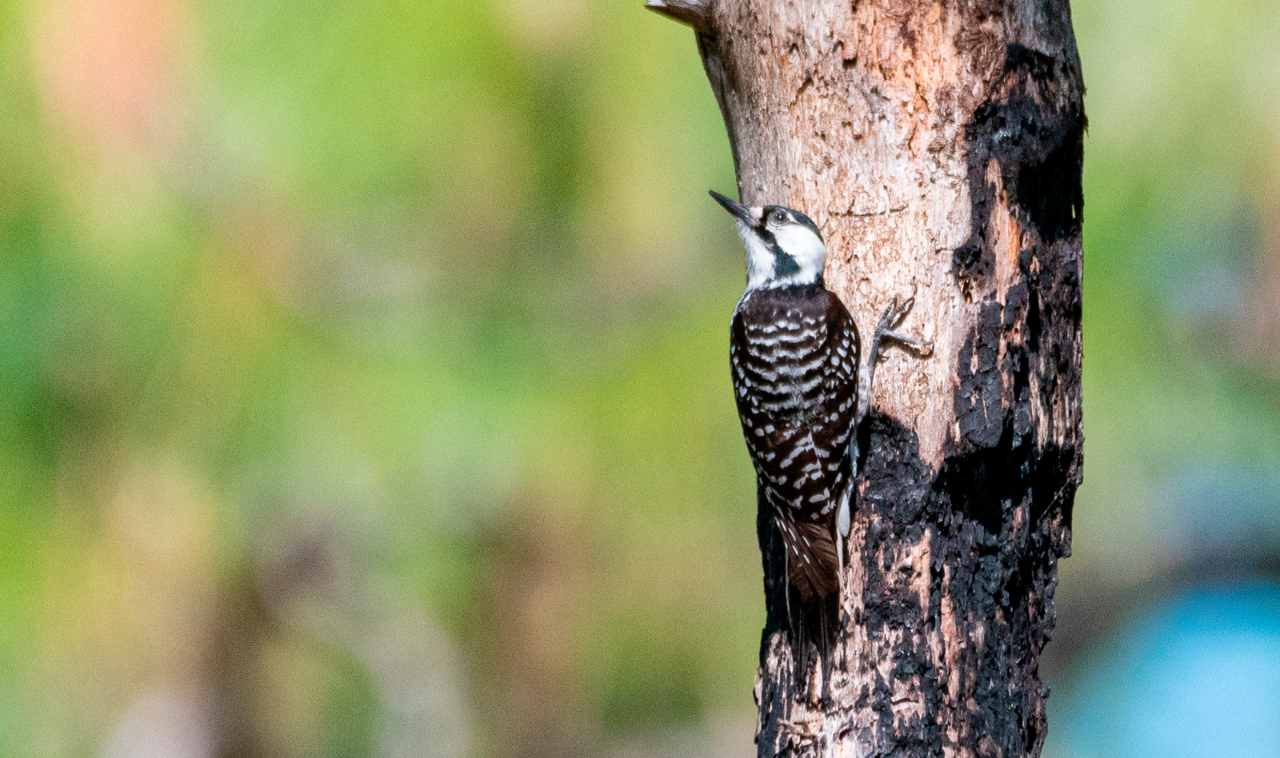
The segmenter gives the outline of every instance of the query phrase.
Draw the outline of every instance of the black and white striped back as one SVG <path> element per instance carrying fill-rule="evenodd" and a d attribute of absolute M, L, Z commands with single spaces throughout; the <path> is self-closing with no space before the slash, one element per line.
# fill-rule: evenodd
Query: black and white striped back
<path fill-rule="evenodd" d="M 838 589 L 840 560 L 834 527 L 841 496 L 848 497 L 853 463 L 850 452 L 858 401 L 857 395 L 860 348 L 856 327 L 842 303 L 819 282 L 813 284 L 749 290 L 738 304 L 731 325 L 731 365 L 736 401 L 748 448 L 787 547 L 789 579 L 803 598 L 826 597 Z"/>

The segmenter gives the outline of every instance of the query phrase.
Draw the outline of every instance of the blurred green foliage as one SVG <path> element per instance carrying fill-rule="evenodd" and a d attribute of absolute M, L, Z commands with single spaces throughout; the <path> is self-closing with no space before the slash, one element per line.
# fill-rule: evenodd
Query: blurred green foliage
<path fill-rule="evenodd" d="M 752 679 L 762 617 L 751 474 L 734 419 L 726 363 L 728 318 L 742 283 L 740 250 L 705 189 L 734 187 L 729 147 L 688 30 L 625 3 L 169 0 L 0 1 L 0 619 L 0 755 L 132 755 L 158 740 L 187 747 L 170 755 L 594 755 L 644 734 L 733 723 L 738 744 L 750 744 Z M 1063 564 L 1062 614 L 1160 573 L 1181 560 L 1161 539 L 1162 483 L 1193 461 L 1268 468 L 1279 465 L 1280 225 L 1280 11 L 1259 0 L 1105 3 L 1075 4 L 1091 124 L 1086 163 L 1086 484 L 1076 505 L 1075 557 Z"/>

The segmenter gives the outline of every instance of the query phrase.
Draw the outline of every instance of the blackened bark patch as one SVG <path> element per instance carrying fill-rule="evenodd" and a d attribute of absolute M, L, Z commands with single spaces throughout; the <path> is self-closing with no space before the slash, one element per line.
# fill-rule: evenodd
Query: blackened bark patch
<path fill-rule="evenodd" d="M 1046 156 L 1043 161 L 1020 166 L 1013 198 L 1029 215 L 1044 241 L 1052 242 L 1078 235 L 1082 220 L 1083 202 L 1082 186 L 1078 178 L 1074 183 L 1062 181 L 1063 177 L 1080 177 L 1083 154 L 1083 130 L 1081 124 L 1074 124 L 1064 136 L 1064 142 Z"/>
<path fill-rule="evenodd" d="M 940 612 L 941 594 L 940 574 L 930 567 L 928 605 L 923 606 L 912 577 L 906 576 L 894 564 L 881 564 L 881 556 L 893 555 L 904 546 L 918 546 L 927 539 L 931 546 L 938 543 L 938 524 L 947 510 L 929 488 L 933 472 L 920 459 L 918 437 L 911 429 L 892 417 L 872 411 L 865 422 L 869 444 L 862 474 L 867 479 L 866 496 L 858 502 L 859 510 L 872 515 L 862 548 L 862 569 L 866 583 L 863 594 L 865 615 L 860 621 L 868 637 L 881 640 L 895 635 L 901 638 L 888 679 L 878 678 L 876 689 L 869 693 L 872 708 L 884 716 L 877 724 L 876 741 L 883 755 L 924 756 L 943 754 L 944 732 L 936 717 L 895 724 L 893 696 L 897 682 L 919 691 L 929 714 L 944 697 L 944 675 L 935 668 L 929 638 L 920 631 L 929 628 Z"/>
<path fill-rule="evenodd" d="M 995 447 L 1000 439 L 1004 410 L 1003 378 L 998 368 L 999 350 L 1003 335 L 1002 322 L 1003 307 L 997 302 L 987 302 L 981 306 L 976 327 L 969 335 L 963 345 L 957 360 L 957 377 L 959 381 L 955 393 L 957 424 L 960 435 L 959 445 L 961 450 Z"/>
<path fill-rule="evenodd" d="M 1030 458 L 1028 441 L 1020 439 L 1015 447 L 1012 423 L 1006 423 L 997 444 L 989 447 L 980 447 L 966 454 L 958 455 L 948 459 L 938 477 L 935 486 L 949 498 L 952 506 L 966 517 L 975 520 L 990 534 L 999 535 L 1015 501 L 1026 489 L 1026 471 Z"/>
<path fill-rule="evenodd" d="M 1049 440 L 1036 440 L 1037 424 L 1031 389 L 1032 374 L 1037 373 L 1039 397 L 1051 397 L 1062 383 L 1078 386 L 1080 368 L 1074 359 L 1079 346 L 1079 258 L 1072 246 L 1039 244 L 1019 255 L 1019 278 L 1008 284 L 1003 304 L 993 298 L 978 303 L 975 324 L 958 353 L 954 401 L 958 434 L 950 443 L 947 459 L 934 484 L 947 495 L 956 510 L 997 536 L 1025 490 L 1030 492 L 1031 519 L 1035 524 L 1052 508 L 1061 509 L 1069 527 L 1071 502 L 1079 480 L 1080 459 L 1076 447 L 1063 451 Z"/>
<path fill-rule="evenodd" d="M 1079 485 L 1078 472 L 1078 459 L 1075 451 L 1051 446 L 1041 453 L 1030 476 L 1032 492 L 1030 511 L 1033 528 L 1037 528 L 1046 517 L 1061 514 L 1065 529 L 1071 529 L 1074 495 Z"/>
<path fill-rule="evenodd" d="M 977 708 L 952 728 L 972 730 L 969 744 L 985 743 L 991 755 L 1035 754 L 1044 735 L 1043 686 L 1034 665 L 1053 627 L 1051 605 L 1057 561 L 1065 550 L 1065 537 L 1054 513 L 1068 511 L 1074 488 L 1075 451 L 1037 443 L 1033 428 L 1016 432 L 1013 411 L 997 405 L 993 424 L 982 429 L 982 442 L 993 428 L 997 438 L 990 444 L 965 443 L 965 451 L 952 450 L 937 475 L 919 461 L 916 435 L 895 419 L 874 412 L 866 419 L 869 448 L 863 467 L 867 495 L 857 506 L 870 520 L 862 551 L 864 616 L 855 620 L 872 640 L 899 636 L 890 677 L 863 695 L 864 705 L 886 716 L 876 727 L 877 755 L 940 756 L 950 742 L 945 729 L 934 719 L 892 720 L 894 684 L 911 683 L 923 698 L 928 713 L 950 698 L 968 699 Z M 950 672 L 936 669 L 927 630 L 939 628 L 944 595 L 953 611 L 959 638 L 985 642 L 964 647 L 955 659 L 961 691 L 951 689 Z M 979 321 L 985 336 L 972 338 L 974 364 L 996 377 L 1011 370 L 1011 357 L 1000 359 L 987 351 L 1008 326 L 998 306 Z M 917 586 L 885 557 L 928 539 L 930 554 L 928 606 L 921 606 Z M 967 380 L 988 388 L 987 378 L 970 371 Z"/>
<path fill-rule="evenodd" d="M 907 531 L 923 519 L 927 520 L 931 514 L 926 512 L 928 488 L 933 472 L 920 460 L 918 439 L 914 431 L 897 420 L 873 410 L 864 421 L 868 441 L 866 445 L 868 452 L 862 468 L 862 474 L 868 481 L 867 494 L 856 503 L 859 510 L 870 510 L 882 518 L 881 522 L 890 528 L 887 536 L 896 538 L 906 536 Z"/>
<path fill-rule="evenodd" d="M 1034 353 L 1039 351 L 1040 340 L 1043 329 L 1043 324 L 1040 313 L 1040 300 L 1038 291 L 1033 289 L 1029 292 L 1028 301 L 1028 315 L 1026 341 L 1027 350 Z"/>
<path fill-rule="evenodd" d="M 1047 100 L 1047 93 L 1053 92 L 1055 80 L 1066 74 L 1058 69 L 1065 64 L 1018 44 L 1009 44 L 1001 74 L 986 101 L 976 108 L 964 131 L 968 150 L 968 179 L 971 201 L 971 236 L 953 254 L 953 268 L 968 295 L 991 274 L 994 261 L 988 226 L 997 188 L 988 178 L 989 163 L 996 161 L 1005 192 L 1021 213 L 1024 221 L 1037 232 L 1042 243 L 1079 238 L 1083 209 L 1082 175 L 1083 139 L 1086 122 L 1082 107 L 1077 103 L 1060 106 Z"/>
<path fill-rule="evenodd" d="M 1014 509 L 1027 505 L 1033 529 L 1050 511 L 1062 511 L 1069 528 L 1071 504 L 1076 486 L 1071 473 L 1075 452 L 1050 444 L 1037 449 L 1031 431 L 1017 435 L 1011 418 L 1006 418 L 997 446 L 980 448 L 950 457 L 934 482 L 934 487 L 947 498 L 957 513 L 975 521 L 993 536 L 1000 536 Z"/>

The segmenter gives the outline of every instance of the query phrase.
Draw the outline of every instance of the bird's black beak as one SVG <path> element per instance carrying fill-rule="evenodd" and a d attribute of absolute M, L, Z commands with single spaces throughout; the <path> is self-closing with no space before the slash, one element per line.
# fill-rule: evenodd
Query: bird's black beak
<path fill-rule="evenodd" d="M 711 189 L 709 193 L 720 205 L 744 223 L 753 228 L 759 225 L 759 219 L 755 217 L 749 208 Z"/>

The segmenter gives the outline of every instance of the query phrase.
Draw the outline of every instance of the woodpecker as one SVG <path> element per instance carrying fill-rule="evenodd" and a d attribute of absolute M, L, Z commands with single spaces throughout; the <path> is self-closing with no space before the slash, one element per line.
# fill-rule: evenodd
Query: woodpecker
<path fill-rule="evenodd" d="M 730 358 L 735 398 L 746 443 L 757 474 L 763 508 L 768 507 L 785 547 L 787 580 L 803 606 L 837 596 L 851 521 L 858 454 L 857 430 L 869 407 L 872 375 L 882 337 L 891 337 L 926 355 L 932 344 L 891 332 L 909 311 L 912 300 L 894 298 L 880 319 L 864 357 L 856 325 L 841 300 L 824 286 L 825 242 L 816 224 L 800 211 L 777 205 L 750 208 L 712 190 L 709 194 L 737 219 L 737 229 L 746 249 L 747 285 L 731 320 Z"/>

